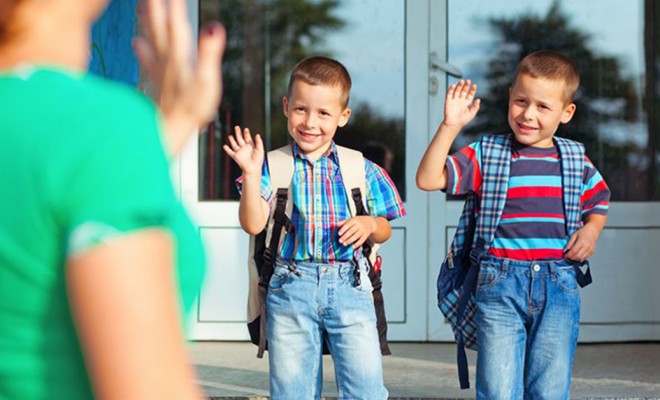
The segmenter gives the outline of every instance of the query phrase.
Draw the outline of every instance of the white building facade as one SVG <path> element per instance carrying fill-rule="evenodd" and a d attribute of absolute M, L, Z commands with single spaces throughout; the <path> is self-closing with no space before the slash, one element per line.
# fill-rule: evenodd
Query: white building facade
<path fill-rule="evenodd" d="M 415 188 L 415 175 L 418 162 L 442 118 L 445 88 L 459 77 L 472 79 L 479 87 L 477 96 L 483 99 L 480 115 L 468 128 L 457 145 L 466 144 L 483 134 L 506 130 L 506 95 L 515 66 L 523 55 L 540 48 L 557 48 L 573 58 L 582 72 L 582 87 L 578 95 L 576 119 L 560 134 L 586 142 L 589 155 L 610 185 L 613 195 L 608 222 L 591 262 L 594 284 L 582 290 L 581 342 L 660 340 L 660 295 L 655 286 L 660 279 L 660 161 L 660 13 L 653 0 L 585 0 L 578 2 L 543 0 L 533 2 L 514 0 L 343 0 L 335 3 L 318 0 L 189 0 L 193 24 L 217 18 L 227 25 L 229 45 L 224 64 L 225 88 L 223 102 L 216 121 L 191 143 L 173 167 L 177 188 L 196 221 L 210 257 L 207 277 L 193 318 L 191 340 L 247 340 L 246 317 L 248 238 L 238 224 L 238 195 L 233 182 L 240 172 L 220 149 L 233 125 L 247 126 L 264 136 L 269 149 L 286 143 L 288 136 L 281 105 L 290 68 L 302 57 L 313 54 L 330 55 L 345 64 L 354 79 L 350 105 L 354 112 L 347 127 L 337 133 L 337 142 L 367 151 L 366 144 L 387 149 L 394 157 L 390 172 L 403 197 L 408 216 L 393 222 L 393 237 L 382 247 L 384 294 L 391 341 L 442 341 L 454 338 L 436 306 L 435 280 L 462 208 L 460 199 L 449 199 L 442 192 L 426 193 Z"/>

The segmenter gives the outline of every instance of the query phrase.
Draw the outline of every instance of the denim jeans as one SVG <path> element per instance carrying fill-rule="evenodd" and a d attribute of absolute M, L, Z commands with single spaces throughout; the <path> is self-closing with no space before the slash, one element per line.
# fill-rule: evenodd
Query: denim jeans
<path fill-rule="evenodd" d="M 360 268 L 361 285 L 355 286 L 354 263 L 324 264 L 297 262 L 290 266 L 278 262 L 270 282 L 267 298 L 269 363 L 270 369 L 270 394 L 272 400 L 303 400 L 320 399 L 322 388 L 322 342 L 326 340 L 333 359 L 339 399 L 349 399 L 380 400 L 389 397 L 383 382 L 382 364 L 371 285 L 365 265 Z"/>
<path fill-rule="evenodd" d="M 497 258 L 488 256 L 482 260 L 475 299 L 478 346 L 476 388 L 477 399 L 500 400 L 525 399 L 544 399 L 553 400 L 570 399 L 570 380 L 574 353 L 577 342 L 579 327 L 580 297 L 573 267 L 566 261 L 521 261 Z"/>

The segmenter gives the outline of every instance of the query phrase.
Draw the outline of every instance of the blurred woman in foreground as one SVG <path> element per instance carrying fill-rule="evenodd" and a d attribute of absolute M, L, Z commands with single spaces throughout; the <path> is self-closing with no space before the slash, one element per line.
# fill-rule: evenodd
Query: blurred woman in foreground
<path fill-rule="evenodd" d="M 181 322 L 197 294 L 203 274 L 204 255 L 196 231 L 175 196 L 168 173 L 168 157 L 176 154 L 197 127 L 211 118 L 221 95 L 220 62 L 225 43 L 224 29 L 216 23 L 200 33 L 199 60 L 194 66 L 191 62 L 191 33 L 183 0 L 148 0 L 138 6 L 143 36 L 134 42 L 136 53 L 152 82 L 159 108 L 132 89 L 86 74 L 90 45 L 90 27 L 105 7 L 108 0 L 0 0 L 0 187 L 3 193 L 0 197 L 0 399 L 75 399 L 96 397 L 114 399 L 188 399 L 201 397 L 185 348 Z"/>

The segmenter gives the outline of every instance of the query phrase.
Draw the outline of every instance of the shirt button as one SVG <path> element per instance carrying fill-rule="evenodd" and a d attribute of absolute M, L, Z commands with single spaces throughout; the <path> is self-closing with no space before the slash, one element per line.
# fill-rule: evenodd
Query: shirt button
<path fill-rule="evenodd" d="M 536 272 L 539 272 L 541 268 L 540 265 L 536 264 L 533 266 L 533 270 Z"/>
<path fill-rule="evenodd" d="M 320 201 L 321 199 L 321 195 L 316 195 L 315 197 L 317 201 Z"/>

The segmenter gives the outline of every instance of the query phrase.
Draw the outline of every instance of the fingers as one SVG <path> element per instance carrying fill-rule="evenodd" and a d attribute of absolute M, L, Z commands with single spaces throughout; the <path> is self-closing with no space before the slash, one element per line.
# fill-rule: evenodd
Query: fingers
<path fill-rule="evenodd" d="M 140 25 L 143 29 L 144 34 L 151 43 L 157 54 L 162 54 L 167 47 L 167 36 L 166 13 L 166 8 L 163 0 L 143 0 L 143 5 L 140 6 L 142 10 L 141 14 L 144 18 L 140 18 Z"/>
<path fill-rule="evenodd" d="M 566 250 L 565 257 L 570 260 L 583 261 L 592 256 L 595 250 L 595 246 L 591 244 L 587 241 L 581 240 L 576 236 L 574 234 L 569 241 L 569 245 L 567 245 Z"/>
<path fill-rule="evenodd" d="M 264 145 L 260 135 L 256 133 L 255 138 L 255 149 L 256 149 L 258 153 L 263 154 L 264 150 Z"/>
<path fill-rule="evenodd" d="M 235 159 L 236 154 L 227 144 L 223 145 L 223 149 L 230 158 Z"/>
<path fill-rule="evenodd" d="M 203 97 L 208 99 L 209 103 L 213 105 L 212 109 L 217 111 L 222 94 L 223 87 L 222 78 L 222 60 L 226 44 L 226 32 L 223 26 L 218 23 L 212 23 L 205 26 L 200 33 L 198 49 L 198 62 L 195 68 L 195 80 L 197 87 L 201 90 L 208 91 L 208 95 Z"/>
<path fill-rule="evenodd" d="M 240 126 L 236 125 L 234 128 L 234 132 L 236 140 L 236 141 L 240 147 L 241 146 L 245 145 L 246 141 L 245 141 L 243 133 L 242 134 Z"/>
<path fill-rule="evenodd" d="M 567 251 L 571 249 L 574 245 L 577 239 L 577 233 L 573 233 L 569 239 L 569 240 L 565 248 L 565 251 Z"/>
<path fill-rule="evenodd" d="M 153 76 L 155 73 L 155 66 L 157 61 L 157 57 L 155 51 L 148 40 L 144 37 L 135 37 L 132 42 L 132 46 L 137 58 L 140 65 L 148 76 Z"/>
<path fill-rule="evenodd" d="M 338 233 L 339 235 L 339 240 L 340 244 L 347 246 L 352 244 L 354 249 L 357 249 L 368 239 L 369 235 L 368 229 L 363 226 L 357 218 L 352 218 L 347 220 L 341 221 L 337 224 L 341 227 Z"/>
<path fill-rule="evenodd" d="M 459 82 L 455 84 L 450 85 L 448 89 L 447 96 L 448 99 L 456 99 L 463 98 L 471 101 L 474 97 L 477 89 L 477 85 L 471 83 L 471 80 L 459 80 Z"/>

